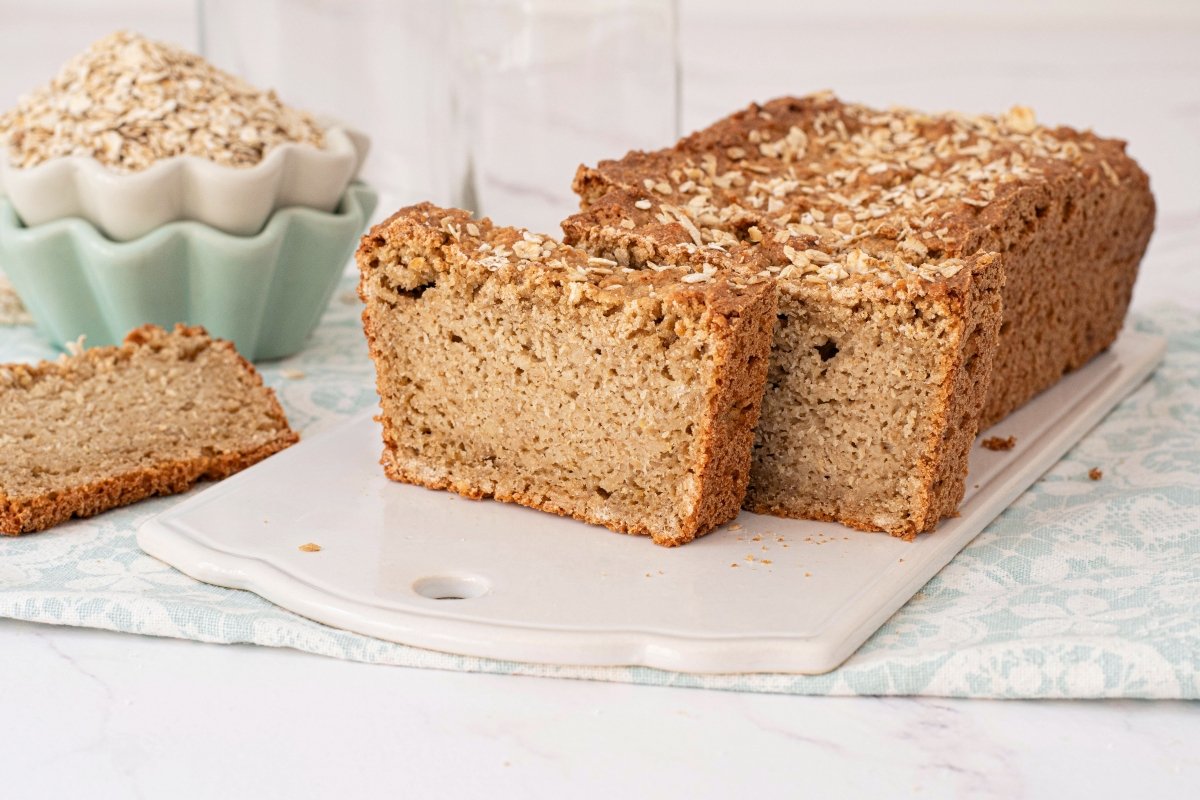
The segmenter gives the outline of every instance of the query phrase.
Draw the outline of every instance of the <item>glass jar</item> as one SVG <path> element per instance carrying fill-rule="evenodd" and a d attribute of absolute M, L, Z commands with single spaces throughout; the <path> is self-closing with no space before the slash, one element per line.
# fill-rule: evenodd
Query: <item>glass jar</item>
<path fill-rule="evenodd" d="M 452 140 L 453 111 L 451 98 L 450 59 L 446 46 L 451 15 L 449 5 L 438 0 L 213 0 L 198 0 L 201 53 L 210 61 L 261 88 L 273 88 L 286 103 L 321 116 L 328 116 L 361 130 L 371 138 L 371 150 L 361 175 L 380 192 L 379 212 L 386 215 L 402 205 L 428 200 L 450 206 L 460 201 L 461 157 L 448 143 Z"/>
<path fill-rule="evenodd" d="M 629 149 L 657 149 L 671 145 L 679 136 L 680 73 L 677 45 L 677 7 L 673 0 L 454 0 L 453 31 L 456 146 L 461 149 L 461 202 L 501 224 L 515 224 L 559 236 L 558 222 L 579 208 L 570 184 L 579 164 L 623 156 Z"/>

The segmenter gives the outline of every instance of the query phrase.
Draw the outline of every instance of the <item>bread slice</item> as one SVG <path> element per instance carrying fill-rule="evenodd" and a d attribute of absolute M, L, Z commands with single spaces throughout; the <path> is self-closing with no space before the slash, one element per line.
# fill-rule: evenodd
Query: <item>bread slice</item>
<path fill-rule="evenodd" d="M 753 432 L 759 413 L 775 311 L 775 290 L 763 282 L 713 277 L 715 264 L 685 257 L 686 264 L 629 270 L 538 235 L 425 204 L 402 210 L 367 233 L 357 254 L 364 326 L 377 372 L 384 445 L 382 464 L 390 479 L 526 505 L 634 534 L 650 535 L 660 545 L 680 545 L 737 516 L 747 482 Z"/>
<path fill-rule="evenodd" d="M 15 535 L 44 529 L 76 516 L 86 517 L 151 496 L 183 492 L 200 479 L 221 479 L 297 442 L 273 393 L 229 342 L 210 339 L 202 328 L 177 326 L 172 334 L 152 325 L 131 331 L 122 346 L 97 348 L 34 366 L 15 364 L 0 366 L 0 522 L 0 533 Z"/>
<path fill-rule="evenodd" d="M 1001 117 L 928 114 L 902 109 L 883 111 L 846 103 L 825 93 L 801 98 L 783 98 L 738 112 L 660 152 L 638 153 L 578 171 L 575 184 L 585 211 L 611 192 L 648 194 L 654 201 L 681 209 L 698 230 L 700 241 L 730 245 L 746 241 L 749 228 L 762 221 L 813 233 L 817 249 L 835 256 L 850 246 L 870 253 L 900 251 L 913 261 L 964 258 L 991 251 L 1004 256 L 1004 318 L 982 425 L 991 425 L 1111 344 L 1123 324 L 1139 264 L 1153 229 L 1156 208 L 1146 173 L 1125 152 L 1124 142 L 1062 127 L 1040 127 L 1029 109 L 1017 107 Z"/>

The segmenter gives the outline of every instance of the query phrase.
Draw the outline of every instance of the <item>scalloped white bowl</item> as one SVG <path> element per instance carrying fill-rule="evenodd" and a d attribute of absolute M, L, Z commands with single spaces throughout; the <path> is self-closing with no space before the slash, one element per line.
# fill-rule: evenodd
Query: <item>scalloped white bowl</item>
<path fill-rule="evenodd" d="M 117 241 L 133 240 L 171 222 L 193 220 L 235 236 L 256 235 L 276 210 L 297 205 L 331 213 L 364 161 L 370 142 L 364 134 L 338 124 L 327 125 L 325 148 L 289 143 L 274 147 L 259 164 L 245 168 L 225 166 L 194 156 L 172 157 L 135 173 L 118 173 L 90 158 L 74 156 L 53 159 L 30 168 L 15 168 L 0 153 L 0 194 L 5 194 L 25 226 L 32 227 L 59 219 L 78 217 L 91 223 L 106 236 Z"/>

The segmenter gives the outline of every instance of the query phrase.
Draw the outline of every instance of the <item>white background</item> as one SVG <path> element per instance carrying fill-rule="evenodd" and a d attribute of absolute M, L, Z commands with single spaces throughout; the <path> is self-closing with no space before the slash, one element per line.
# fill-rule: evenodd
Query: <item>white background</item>
<path fill-rule="evenodd" d="M 1182 797 L 1200 797 L 1200 711 L 1194 703 L 1089 702 L 1070 703 L 775 697 L 372 667 L 263 648 L 203 645 L 0 621 L 0 725 L 0 792 L 6 797 L 51 797 L 554 796 L 657 796 Z M 1017 103 L 1033 106 L 1042 120 L 1066 123 L 1125 138 L 1150 174 L 1159 203 L 1158 225 L 1134 302 L 1143 310 L 1162 300 L 1200 306 L 1200 2 L 924 2 L 910 3 L 681 0 L 685 130 L 701 126 L 751 100 L 830 87 L 848 100 L 993 112 Z M 120 26 L 194 47 L 195 11 L 186 0 L 144 0 L 19 2 L 0 0 L 0 106 L 6 107 L 90 41 Z"/>

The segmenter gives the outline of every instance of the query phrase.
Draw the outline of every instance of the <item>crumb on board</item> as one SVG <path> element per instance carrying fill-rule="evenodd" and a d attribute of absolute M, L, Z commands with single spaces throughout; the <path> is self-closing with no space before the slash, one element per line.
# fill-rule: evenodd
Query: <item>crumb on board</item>
<path fill-rule="evenodd" d="M 736 562 L 732 562 L 730 565 L 730 567 L 734 568 L 738 568 L 740 565 Z"/>
<path fill-rule="evenodd" d="M 806 578 L 812 577 L 812 573 L 810 572 L 805 572 L 804 575 L 805 579 Z"/>
<path fill-rule="evenodd" d="M 751 540 L 755 542 L 758 542 L 762 540 L 762 536 L 757 534 L 753 536 Z"/>
<path fill-rule="evenodd" d="M 743 526 L 737 523 L 733 523 L 728 526 L 728 530 L 732 531 L 736 531 L 741 530 Z"/>
<path fill-rule="evenodd" d="M 322 550 L 321 546 L 315 543 L 310 542 L 300 545 L 298 549 L 303 552 L 319 552 Z"/>
<path fill-rule="evenodd" d="M 1102 479 L 1103 475 L 1103 471 L 1099 467 L 1094 467 L 1089 470 L 1088 475 L 1089 479 L 1093 481 L 1098 481 Z"/>
<path fill-rule="evenodd" d="M 762 558 L 761 563 L 765 565 L 769 565 L 773 563 L 772 560 L 768 559 L 763 559 Z"/>
<path fill-rule="evenodd" d="M 1013 435 L 1004 438 L 1000 437 L 991 437 L 984 439 L 981 443 L 984 448 L 994 451 L 1010 451 L 1016 446 L 1016 439 Z"/>
<path fill-rule="evenodd" d="M 286 368 L 288 369 L 280 369 L 280 375 L 285 378 L 294 380 L 303 379 L 306 375 L 302 370 Z"/>

